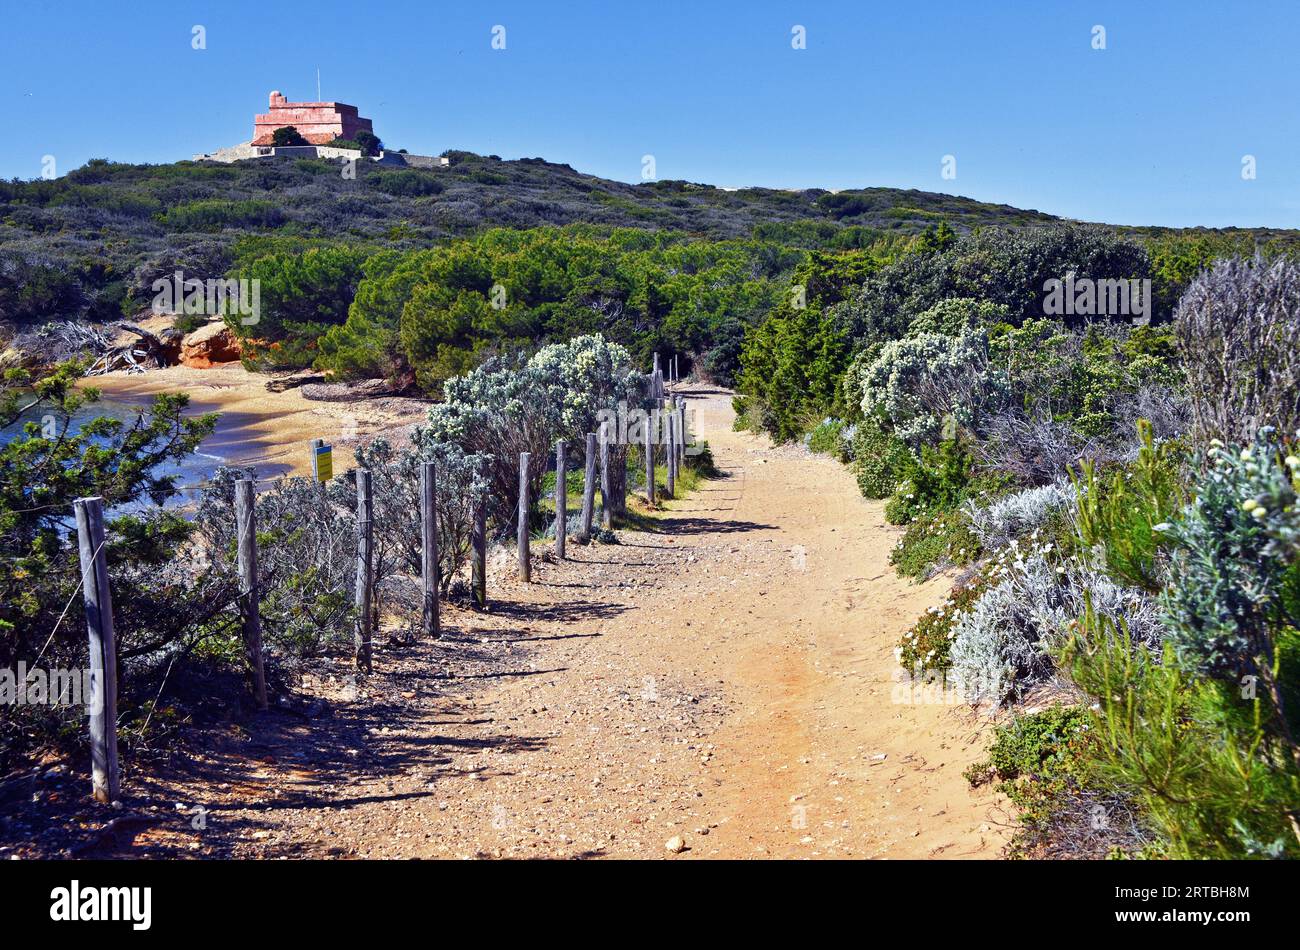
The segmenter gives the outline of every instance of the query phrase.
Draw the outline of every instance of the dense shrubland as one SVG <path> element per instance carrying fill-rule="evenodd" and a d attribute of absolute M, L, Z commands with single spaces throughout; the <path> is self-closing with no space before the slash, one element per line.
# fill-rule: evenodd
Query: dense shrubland
<path fill-rule="evenodd" d="M 533 158 L 514 161 L 454 151 L 447 169 L 396 169 L 360 162 L 354 179 L 344 178 L 338 162 L 312 159 L 264 159 L 227 165 L 188 162 L 151 166 L 95 160 L 56 179 L 0 182 L 0 321 L 21 324 L 57 319 L 110 320 L 149 306 L 149 282 L 181 265 L 188 276 L 205 280 L 227 274 L 239 244 L 253 237 L 271 251 L 345 245 L 405 253 L 444 245 L 491 228 L 524 229 L 582 224 L 608 230 L 631 228 L 680 233 L 708 241 L 755 241 L 773 248 L 860 250 L 881 242 L 903 243 L 942 216 L 964 229 L 994 222 L 1018 225 L 1051 221 L 1051 216 L 944 195 L 877 189 L 829 195 L 825 191 L 727 190 L 680 181 L 658 181 L 632 185 L 581 174 L 570 167 Z M 731 344 L 738 352 L 742 325 L 734 325 Z"/>
<path fill-rule="evenodd" d="M 974 236 L 956 244 L 970 250 L 953 257 L 954 231 L 1001 225 L 1034 234 L 1052 217 L 945 195 L 878 189 L 844 192 L 719 189 L 675 180 L 629 185 L 583 175 L 564 165 L 451 152 L 447 169 L 397 169 L 361 163 L 350 180 L 335 162 L 311 159 L 139 166 L 96 160 L 55 180 L 0 182 L 0 320 L 12 334 L 52 319 L 108 321 L 149 308 L 153 281 L 181 270 L 188 279 L 254 276 L 274 286 L 263 327 L 238 326 L 253 364 L 274 369 L 318 364 L 347 377 L 417 374 L 429 389 L 509 349 L 596 331 L 628 347 L 639 362 L 653 349 L 679 354 L 685 365 L 730 386 L 736 381 L 742 345 L 756 326 L 773 339 L 749 361 L 771 348 L 781 371 L 754 411 L 771 411 L 781 438 L 793 438 L 819 414 L 836 413 L 846 356 L 892 320 L 910 321 L 935 306 L 963 296 L 1024 313 L 1025 283 L 1051 271 L 1063 253 L 1084 266 L 1123 270 L 1135 253 L 1084 232 L 1052 249 L 1027 236 L 1027 252 L 1006 238 Z M 1201 264 L 1228 248 L 1290 245 L 1291 232 L 1155 232 L 1144 236 L 1159 305 L 1169 306 Z M 808 309 L 768 320 L 792 283 L 806 287 Z M 490 288 L 498 282 L 506 289 L 505 306 L 491 310 Z"/>
<path fill-rule="evenodd" d="M 1294 374 L 1300 322 L 1296 264 L 1288 257 L 1199 257 L 1233 247 L 1139 244 L 1070 225 L 1029 235 L 991 232 L 939 243 L 872 270 L 859 292 L 819 316 L 840 369 L 839 387 L 824 379 L 795 416 L 765 401 L 781 394 L 751 385 L 738 402 L 741 420 L 788 439 L 807 431 L 809 445 L 852 464 L 865 497 L 883 499 L 887 519 L 906 528 L 891 557 L 900 573 L 922 578 L 949 568 L 956 580 L 947 601 L 921 616 L 898 644 L 899 662 L 915 676 L 940 679 L 983 709 L 1011 711 L 973 782 L 997 778 L 1023 820 L 1012 852 L 1040 856 L 1294 857 L 1300 854 L 1300 640 L 1299 381 Z M 1152 323 L 1045 317 L 1041 304 L 1043 281 L 1068 271 L 1081 276 L 1150 277 L 1158 290 Z M 740 379 L 774 355 L 757 332 L 748 340 Z"/>
<path fill-rule="evenodd" d="M 494 230 L 427 251 L 381 254 L 369 261 L 345 322 L 321 337 L 318 365 L 344 376 L 399 376 L 410 370 L 423 389 L 436 394 L 447 379 L 464 373 L 490 358 L 595 332 L 628 348 L 640 366 L 649 366 L 652 352 L 678 355 L 683 373 L 698 368 L 722 382 L 730 382 L 736 370 L 740 337 L 772 306 L 804 252 L 756 241 L 690 242 L 682 234 L 543 228 L 524 231 Z"/>

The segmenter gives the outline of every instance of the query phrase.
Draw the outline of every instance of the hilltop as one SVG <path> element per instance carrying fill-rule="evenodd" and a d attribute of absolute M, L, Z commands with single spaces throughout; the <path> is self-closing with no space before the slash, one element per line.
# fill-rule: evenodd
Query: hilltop
<path fill-rule="evenodd" d="M 228 164 L 189 161 L 141 166 L 97 159 L 59 179 L 0 182 L 0 320 L 21 324 L 60 317 L 116 320 L 128 295 L 141 297 L 157 274 L 179 266 L 191 273 L 220 274 L 230 265 L 236 243 L 270 237 L 303 245 L 344 243 L 377 249 L 412 250 L 496 227 L 519 228 L 580 223 L 606 229 L 618 227 L 671 231 L 711 240 L 757 238 L 796 248 L 846 249 L 867 247 L 881 239 L 907 238 L 945 221 L 959 233 L 985 227 L 1036 227 L 1061 220 L 1050 214 L 945 194 L 882 187 L 841 191 L 752 188 L 733 190 L 676 180 L 630 184 L 596 177 L 540 158 L 509 160 L 450 150 L 448 168 L 388 168 L 361 161 L 349 179 L 340 163 L 323 159 L 257 159 Z M 1300 231 L 1245 230 L 1257 238 L 1294 243 Z M 1168 229 L 1115 229 L 1160 234 Z"/>
<path fill-rule="evenodd" d="M 839 192 L 753 188 L 734 191 L 681 181 L 658 181 L 634 185 L 595 177 L 539 158 L 508 161 L 464 152 L 449 152 L 450 166 L 442 169 L 392 169 L 359 162 L 353 179 L 344 178 L 341 164 L 323 159 L 265 159 L 226 164 L 187 161 L 158 165 L 134 165 L 95 160 L 57 180 L 0 182 L 0 319 L 22 322 L 61 317 L 116 318 L 128 290 L 175 263 L 191 272 L 218 273 L 228 264 L 235 241 L 269 235 L 300 239 L 304 244 L 340 242 L 410 250 L 495 227 L 522 228 L 580 222 L 597 226 L 679 231 L 706 239 L 764 238 L 795 247 L 865 247 L 882 236 L 915 234 L 943 220 L 959 231 L 987 225 L 1031 226 L 1056 220 L 1050 215 L 935 193 L 878 188 Z"/>

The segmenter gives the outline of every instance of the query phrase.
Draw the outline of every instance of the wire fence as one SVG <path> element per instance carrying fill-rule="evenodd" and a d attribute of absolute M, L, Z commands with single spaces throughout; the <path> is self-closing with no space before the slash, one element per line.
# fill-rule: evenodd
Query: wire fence
<path fill-rule="evenodd" d="M 250 686 L 259 709 L 268 709 L 263 614 L 269 602 L 292 621 L 329 625 L 346 623 L 351 626 L 353 659 L 360 674 L 373 672 L 373 641 L 379 618 L 378 581 L 405 568 L 419 580 L 421 609 L 413 627 L 426 639 L 440 636 L 440 606 L 450 580 L 469 564 L 472 604 L 487 607 L 487 512 L 490 500 L 481 482 L 467 482 L 453 466 L 423 459 L 416 464 L 361 465 L 339 478 L 323 467 L 315 469 L 324 478 L 287 475 L 258 478 L 250 471 L 224 469 L 202 481 L 172 486 L 175 491 L 200 491 L 199 513 L 206 536 L 202 557 L 220 561 L 236 578 L 229 588 L 234 597 L 217 608 L 236 612 Z M 118 798 L 117 732 L 118 648 L 107 557 L 104 499 L 91 497 L 30 510 L 67 509 L 76 519 L 80 578 L 37 657 L 43 657 L 80 593 L 90 644 L 92 794 L 109 802 Z M 583 462 L 583 502 L 574 540 L 590 541 L 596 524 L 595 494 L 600 486 L 600 526 L 607 528 L 626 510 L 626 473 L 613 477 L 608 434 L 587 433 Z M 670 497 L 687 452 L 686 400 L 671 396 L 657 400 L 664 424 L 638 448 L 645 453 L 648 503 L 655 503 L 655 466 L 662 453 Z M 533 577 L 529 514 L 541 503 L 529 452 L 520 455 L 516 540 L 519 578 L 526 583 Z M 571 523 L 567 513 L 567 443 L 559 441 L 556 449 L 555 554 L 563 560 Z M 655 373 L 652 392 L 664 393 L 662 377 Z M 303 591 L 304 576 L 322 587 Z M 281 458 L 294 449 L 264 457 Z"/>

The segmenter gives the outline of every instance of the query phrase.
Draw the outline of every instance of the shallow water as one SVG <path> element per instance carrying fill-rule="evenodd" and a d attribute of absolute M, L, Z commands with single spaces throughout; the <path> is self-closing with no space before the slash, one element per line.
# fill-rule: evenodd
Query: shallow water
<path fill-rule="evenodd" d="M 168 505 L 183 505 L 197 498 L 204 484 L 220 466 L 253 466 L 259 478 L 270 478 L 288 473 L 292 467 L 283 460 L 290 451 L 302 451 L 301 447 L 284 448 L 266 445 L 248 429 L 250 416 L 236 412 L 219 413 L 216 431 L 201 443 L 196 452 L 178 461 L 165 464 L 158 470 L 163 474 L 178 476 L 175 483 L 184 490 L 169 501 Z M 152 397 L 103 394 L 99 400 L 82 407 L 71 418 L 71 431 L 76 432 L 88 421 L 106 416 L 129 423 L 152 403 Z M 41 423 L 48 412 L 48 407 L 38 406 L 28 410 L 13 424 L 0 430 L 0 444 L 7 443 L 29 422 Z M 185 412 L 185 416 L 195 416 L 216 409 L 193 399 Z"/>

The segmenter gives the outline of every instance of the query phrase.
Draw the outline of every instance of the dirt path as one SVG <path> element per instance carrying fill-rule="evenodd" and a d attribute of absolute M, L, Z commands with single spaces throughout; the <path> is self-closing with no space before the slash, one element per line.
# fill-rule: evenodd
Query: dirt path
<path fill-rule="evenodd" d="M 982 722 L 958 705 L 903 703 L 912 694 L 898 682 L 893 646 L 918 613 L 943 600 L 945 581 L 916 585 L 895 577 L 887 561 L 898 532 L 884 524 L 880 503 L 863 501 L 848 471 L 838 462 L 731 430 L 730 398 L 698 389 L 689 402 L 725 476 L 669 507 L 657 533 L 620 532 L 620 545 L 572 546 L 568 564 L 541 558 L 530 586 L 519 585 L 504 556 L 490 574 L 491 613 L 445 610 L 446 636 L 439 642 L 380 650 L 376 674 L 356 692 L 345 667 L 307 687 L 327 700 L 306 713 L 265 715 L 165 774 L 138 777 L 128 810 L 156 818 L 112 845 L 114 854 L 184 853 L 241 857 L 320 856 L 405 857 L 667 857 L 665 841 L 680 835 L 688 849 L 677 857 L 992 857 L 1003 841 L 991 792 L 972 792 L 960 773 L 986 745 Z"/>

